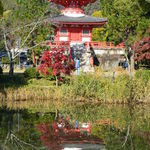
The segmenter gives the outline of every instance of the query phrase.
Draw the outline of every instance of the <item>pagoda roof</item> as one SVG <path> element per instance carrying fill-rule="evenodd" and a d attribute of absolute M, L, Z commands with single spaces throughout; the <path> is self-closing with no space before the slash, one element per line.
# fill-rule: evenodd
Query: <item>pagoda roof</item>
<path fill-rule="evenodd" d="M 96 1 L 97 0 L 50 0 L 48 1 L 53 2 L 57 4 L 61 5 L 65 7 L 76 6 L 80 7 L 85 6 L 90 3 L 92 3 Z"/>
<path fill-rule="evenodd" d="M 89 16 L 87 15 L 80 17 L 70 17 L 63 15 L 58 16 L 49 18 L 49 21 L 55 24 L 92 24 L 90 25 L 95 24 L 103 24 L 107 22 L 107 18 L 102 18 Z"/>

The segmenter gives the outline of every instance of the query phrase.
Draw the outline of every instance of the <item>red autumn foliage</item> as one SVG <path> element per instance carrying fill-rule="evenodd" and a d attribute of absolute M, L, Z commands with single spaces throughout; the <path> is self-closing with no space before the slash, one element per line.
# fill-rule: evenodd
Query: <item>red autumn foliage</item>
<path fill-rule="evenodd" d="M 36 126 L 37 128 L 42 134 L 40 138 L 43 145 L 47 146 L 49 148 L 53 149 L 58 150 L 62 149 L 61 144 L 61 134 L 62 132 L 60 128 L 59 130 L 57 123 L 55 122 L 51 124 L 44 124 L 46 123 L 40 124 Z"/>
<path fill-rule="evenodd" d="M 148 38 L 144 38 L 139 41 L 133 46 L 132 47 L 134 51 L 134 59 L 139 62 L 144 61 L 142 60 L 146 60 L 150 61 L 150 37 L 146 37 Z"/>
<path fill-rule="evenodd" d="M 39 68 L 39 71 L 45 75 L 50 75 L 50 73 L 49 69 L 53 70 L 52 71 L 52 75 L 57 76 L 61 75 L 62 73 L 65 74 L 70 75 L 71 71 L 75 68 L 72 66 L 74 66 L 71 60 L 71 58 L 67 53 L 67 49 L 64 47 L 55 47 L 48 51 L 45 51 L 43 54 L 41 61 L 42 62 Z"/>

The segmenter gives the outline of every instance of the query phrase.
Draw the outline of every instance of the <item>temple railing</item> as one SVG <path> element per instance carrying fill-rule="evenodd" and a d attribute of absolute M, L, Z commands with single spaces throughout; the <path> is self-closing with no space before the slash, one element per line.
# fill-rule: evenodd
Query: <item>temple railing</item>
<path fill-rule="evenodd" d="M 95 49 L 124 49 L 125 48 L 124 43 L 121 43 L 117 45 L 115 45 L 111 42 L 84 42 L 84 44 L 86 47 L 90 47 L 90 46 Z M 57 41 L 53 42 L 49 41 L 44 42 L 51 47 L 54 47 L 67 46 L 67 47 L 70 46 L 70 42 L 63 42 Z"/>
<path fill-rule="evenodd" d="M 121 43 L 117 45 L 115 45 L 111 42 L 86 42 L 83 44 L 87 47 L 91 46 L 92 48 L 97 49 L 124 49 L 125 48 L 124 43 Z"/>
<path fill-rule="evenodd" d="M 58 41 L 56 42 L 46 41 L 45 43 L 51 47 L 58 47 L 65 46 L 70 47 L 70 42 L 62 42 Z"/>

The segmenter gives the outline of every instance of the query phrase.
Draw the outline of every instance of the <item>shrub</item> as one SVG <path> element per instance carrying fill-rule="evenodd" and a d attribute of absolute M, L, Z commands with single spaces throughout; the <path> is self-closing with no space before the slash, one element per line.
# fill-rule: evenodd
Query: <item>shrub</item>
<path fill-rule="evenodd" d="M 3 74 L 3 70 L 1 66 L 0 67 L 0 74 Z"/>
<path fill-rule="evenodd" d="M 73 77 L 69 85 L 63 85 L 62 87 L 62 91 L 64 94 L 65 99 L 70 98 L 78 99 L 78 98 L 90 100 L 97 100 L 100 102 L 119 103 L 136 103 L 144 101 L 145 97 L 145 95 L 148 95 L 148 83 L 150 83 L 150 79 L 146 86 L 142 78 L 134 78 L 130 79 L 129 76 L 125 75 L 126 74 L 118 76 L 114 79 L 101 76 L 98 77 L 94 75 L 90 75 L 86 74 L 87 75 L 81 74 L 83 75 Z"/>
<path fill-rule="evenodd" d="M 138 70 L 137 72 L 136 70 L 135 78 L 139 78 L 142 79 L 145 84 L 150 80 L 150 70 Z"/>
<path fill-rule="evenodd" d="M 50 68 L 47 69 L 47 74 L 45 75 L 41 73 L 40 72 L 40 77 L 45 78 L 49 80 L 55 80 L 55 77 L 52 73 L 52 69 Z"/>
<path fill-rule="evenodd" d="M 7 57 L 2 57 L 2 64 L 9 64 L 9 58 Z"/>
<path fill-rule="evenodd" d="M 24 74 L 25 78 L 29 78 L 29 79 L 33 78 L 37 78 L 39 75 L 39 73 L 35 67 L 31 67 L 33 68 L 29 68 L 25 70 Z"/>

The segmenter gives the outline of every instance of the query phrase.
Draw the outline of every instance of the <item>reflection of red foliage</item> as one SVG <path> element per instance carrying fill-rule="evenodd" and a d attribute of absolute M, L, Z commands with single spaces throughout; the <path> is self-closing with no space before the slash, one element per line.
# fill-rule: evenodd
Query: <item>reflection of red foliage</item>
<path fill-rule="evenodd" d="M 41 138 L 42 144 L 48 147 L 49 148 L 57 150 L 60 150 L 62 148 L 60 144 L 61 144 L 61 139 L 62 141 L 61 136 L 62 132 L 60 128 L 59 130 L 57 123 L 55 122 L 50 125 L 48 124 L 43 124 L 45 123 L 37 125 L 37 127 L 42 134 L 40 138 Z"/>
<path fill-rule="evenodd" d="M 59 119 L 58 122 L 53 122 L 52 124 L 48 124 L 42 123 L 44 124 L 39 124 L 36 126 L 37 128 L 42 134 L 40 138 L 41 138 L 42 144 L 53 150 L 59 150 L 63 148 L 63 144 L 68 143 L 72 144 L 73 143 L 77 143 L 81 144 L 84 143 L 103 144 L 103 141 L 98 138 L 94 137 L 92 137 L 88 134 L 82 134 L 80 130 L 78 129 L 74 129 L 72 125 L 70 125 L 68 121 L 69 118 L 67 117 L 65 120 Z M 58 127 L 58 124 L 60 124 L 62 123 L 65 125 L 61 127 Z"/>
<path fill-rule="evenodd" d="M 135 44 L 135 46 L 133 46 L 134 54 L 135 52 L 135 58 L 134 56 L 135 60 L 138 60 L 136 61 L 141 62 L 143 60 L 150 60 L 150 37 L 149 37 L 142 39 Z"/>
<path fill-rule="evenodd" d="M 39 68 L 39 71 L 45 75 L 50 75 L 50 71 L 47 69 L 51 69 L 52 70 L 52 74 L 55 76 L 57 76 L 61 74 L 61 73 L 65 74 L 70 75 L 71 71 L 72 70 L 74 65 L 72 64 L 70 56 L 67 53 L 67 51 L 65 47 L 61 47 L 57 48 L 55 47 L 48 51 L 45 51 L 43 54 L 41 62 L 42 60 L 42 62 Z"/>

